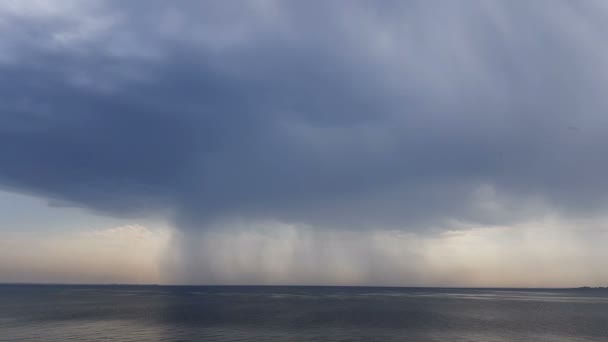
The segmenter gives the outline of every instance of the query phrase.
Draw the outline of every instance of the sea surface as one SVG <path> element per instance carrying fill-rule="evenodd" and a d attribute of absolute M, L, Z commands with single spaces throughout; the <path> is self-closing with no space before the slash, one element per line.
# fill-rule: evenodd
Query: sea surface
<path fill-rule="evenodd" d="M 229 286 L 77 286 L 55 285 L 0 285 L 0 341 L 414 341 L 479 341 L 487 342 L 520 341 L 608 341 L 608 290 L 462 289 L 344 287 L 251 287 Z"/>

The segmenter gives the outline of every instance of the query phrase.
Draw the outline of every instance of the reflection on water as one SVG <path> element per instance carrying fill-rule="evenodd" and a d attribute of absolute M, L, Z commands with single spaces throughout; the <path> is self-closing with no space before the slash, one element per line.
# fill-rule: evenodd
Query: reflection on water
<path fill-rule="evenodd" d="M 608 341 L 608 291 L 554 290 L 496 290 L 405 288 L 295 287 L 225 287 L 105 286 L 52 286 L 0 285 L 0 341 L 237 341 L 469 341 Z"/>

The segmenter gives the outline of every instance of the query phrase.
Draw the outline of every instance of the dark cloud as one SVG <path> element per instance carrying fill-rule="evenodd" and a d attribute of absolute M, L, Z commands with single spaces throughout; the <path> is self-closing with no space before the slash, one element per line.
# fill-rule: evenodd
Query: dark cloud
<path fill-rule="evenodd" d="M 143 215 L 159 209 L 174 210 L 178 224 L 192 228 L 225 218 L 272 219 L 329 227 L 416 228 L 431 226 L 450 219 L 483 223 L 510 222 L 541 213 L 546 207 L 567 214 L 587 213 L 605 208 L 608 186 L 603 180 L 608 168 L 605 151 L 608 141 L 607 101 L 602 93 L 608 79 L 603 37 L 607 29 L 605 7 L 601 2 L 537 1 L 531 4 L 481 1 L 452 2 L 440 1 L 319 3 L 283 2 L 252 2 L 245 5 L 191 2 L 172 3 L 131 1 L 72 7 L 60 13 L 30 9 L 0 12 L 6 29 L 1 35 L 4 53 L 0 57 L 0 184 L 6 188 L 35 194 L 114 215 Z"/>

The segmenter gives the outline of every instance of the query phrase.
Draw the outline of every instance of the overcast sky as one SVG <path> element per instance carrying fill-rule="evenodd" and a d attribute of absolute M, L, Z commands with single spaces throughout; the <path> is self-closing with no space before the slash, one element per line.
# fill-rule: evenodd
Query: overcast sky
<path fill-rule="evenodd" d="M 608 253 L 603 248 L 608 242 L 608 95 L 608 4 L 604 1 L 508 0 L 332 1 L 20 1 L 0 2 L 0 282 L 109 282 L 229 284 L 310 284 L 444 286 L 571 286 L 608 284 Z"/>

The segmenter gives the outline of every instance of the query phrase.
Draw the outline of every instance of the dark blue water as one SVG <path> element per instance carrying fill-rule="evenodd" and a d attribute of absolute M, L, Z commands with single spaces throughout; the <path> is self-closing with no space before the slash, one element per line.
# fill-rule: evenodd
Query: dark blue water
<path fill-rule="evenodd" d="M 608 341 L 608 290 L 519 290 L 391 288 L 307 287 L 229 287 L 99 286 L 58 286 L 4 285 L 0 288 L 0 341 L 482 341 L 487 342 L 510 341 Z"/>

